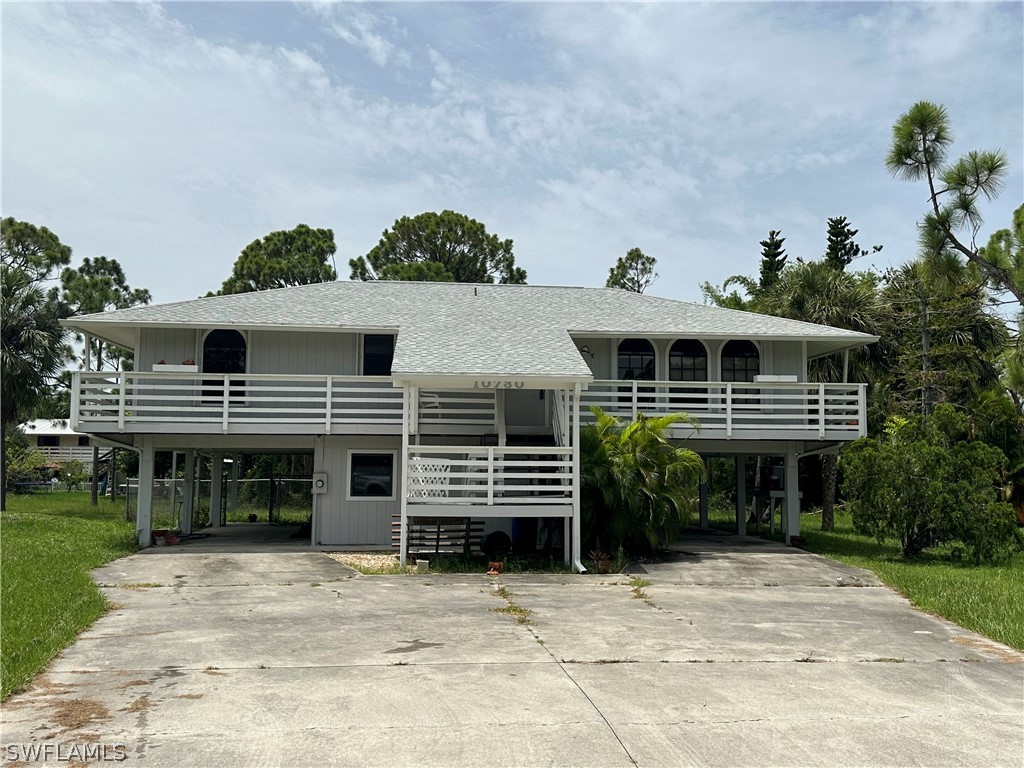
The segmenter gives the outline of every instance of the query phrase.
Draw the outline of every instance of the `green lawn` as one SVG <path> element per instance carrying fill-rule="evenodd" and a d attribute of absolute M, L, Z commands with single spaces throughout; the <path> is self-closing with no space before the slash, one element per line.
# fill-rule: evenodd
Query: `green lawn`
<path fill-rule="evenodd" d="M 903 561 L 898 544 L 893 540 L 880 545 L 875 540 L 855 533 L 850 516 L 837 513 L 835 531 L 827 534 L 820 531 L 820 515 L 802 515 L 801 528 L 809 551 L 876 573 L 880 579 L 902 593 L 916 606 L 1020 650 L 1024 650 L 1024 551 L 1003 564 L 976 566 L 952 561 L 940 554 L 927 554 L 918 561 Z"/>
<path fill-rule="evenodd" d="M 91 569 L 111 560 L 136 551 L 134 524 L 125 522 L 123 501 L 112 502 L 102 498 L 98 508 L 90 507 L 88 492 L 8 495 L 8 511 L 0 514 L 0 607 L 3 613 L 0 628 L 0 699 L 4 699 L 27 683 L 61 650 L 72 642 L 77 635 L 106 611 L 107 603 L 88 575 Z"/>

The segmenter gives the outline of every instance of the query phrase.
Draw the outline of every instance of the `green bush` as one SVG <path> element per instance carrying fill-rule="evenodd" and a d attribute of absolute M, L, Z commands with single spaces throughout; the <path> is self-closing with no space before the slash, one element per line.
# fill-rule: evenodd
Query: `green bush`
<path fill-rule="evenodd" d="M 961 541 L 976 562 L 998 560 L 1012 553 L 1017 539 L 1012 506 L 1001 501 L 1001 479 L 1006 461 L 1002 451 L 968 437 L 968 419 L 950 406 L 939 406 L 931 417 L 891 420 L 881 439 L 862 438 L 849 446 L 841 457 L 844 474 L 843 489 L 856 531 L 883 541 L 890 535 L 898 540 L 905 558 L 916 558 L 923 550 L 945 543 Z"/>
<path fill-rule="evenodd" d="M 667 438 L 671 425 L 680 422 L 695 424 L 693 420 L 682 414 L 658 417 L 647 417 L 641 413 L 634 422 L 627 422 L 605 413 L 598 408 L 592 408 L 596 422 L 581 429 L 581 506 L 583 530 L 587 539 L 583 550 L 612 551 L 621 546 L 631 553 L 648 552 L 660 543 L 673 540 L 687 520 L 694 504 L 696 483 L 705 473 L 703 462 L 694 451 L 671 444 Z"/>

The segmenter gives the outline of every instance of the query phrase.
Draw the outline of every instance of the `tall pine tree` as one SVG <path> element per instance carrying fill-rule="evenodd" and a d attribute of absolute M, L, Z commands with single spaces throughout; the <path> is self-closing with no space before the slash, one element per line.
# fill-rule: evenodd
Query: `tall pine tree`
<path fill-rule="evenodd" d="M 881 245 L 873 246 L 870 251 L 862 249 L 854 240 L 859 230 L 853 229 L 845 216 L 828 217 L 827 247 L 824 256 L 825 262 L 838 271 L 843 271 L 856 258 L 883 250 Z"/>
<path fill-rule="evenodd" d="M 778 282 L 787 260 L 786 253 L 782 246 L 786 239 L 779 237 L 782 231 L 771 230 L 767 239 L 760 242 L 762 249 L 762 258 L 760 268 L 759 288 L 763 291 L 770 289 Z"/>

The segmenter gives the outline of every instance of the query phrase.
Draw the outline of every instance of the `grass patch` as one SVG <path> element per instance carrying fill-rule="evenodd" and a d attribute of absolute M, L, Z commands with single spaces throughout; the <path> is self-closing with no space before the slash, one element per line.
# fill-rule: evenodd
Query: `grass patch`
<path fill-rule="evenodd" d="M 98 508 L 90 507 L 88 492 L 8 495 L 8 511 L 0 514 L 0 597 L 3 610 L 3 621 L 0 627 L 0 698 L 4 699 L 27 683 L 64 647 L 108 609 L 107 602 L 89 576 L 89 570 L 109 561 L 136 551 L 134 525 L 125 521 L 123 501 L 101 499 Z"/>
<path fill-rule="evenodd" d="M 489 609 L 493 612 L 514 616 L 518 624 L 528 624 L 532 611 L 523 607 L 513 603 L 509 603 L 508 605 Z"/>
<path fill-rule="evenodd" d="M 837 511 L 833 533 L 820 532 L 820 516 L 803 515 L 801 527 L 809 551 L 874 572 L 880 579 L 906 596 L 914 605 L 1017 649 L 1024 650 L 1024 565 L 1024 551 L 1004 563 L 978 566 L 949 559 L 941 550 L 929 553 L 914 561 L 905 561 L 895 540 L 881 544 L 854 531 L 850 516 Z"/>

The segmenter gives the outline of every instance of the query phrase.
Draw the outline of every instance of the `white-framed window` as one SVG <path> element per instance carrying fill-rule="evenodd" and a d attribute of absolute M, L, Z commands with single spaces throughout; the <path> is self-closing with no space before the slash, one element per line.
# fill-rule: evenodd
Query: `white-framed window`
<path fill-rule="evenodd" d="M 397 450 L 349 449 L 347 453 L 346 482 L 346 499 L 350 501 L 372 500 L 377 501 L 393 501 L 397 499 L 398 488 L 397 467 Z"/>

